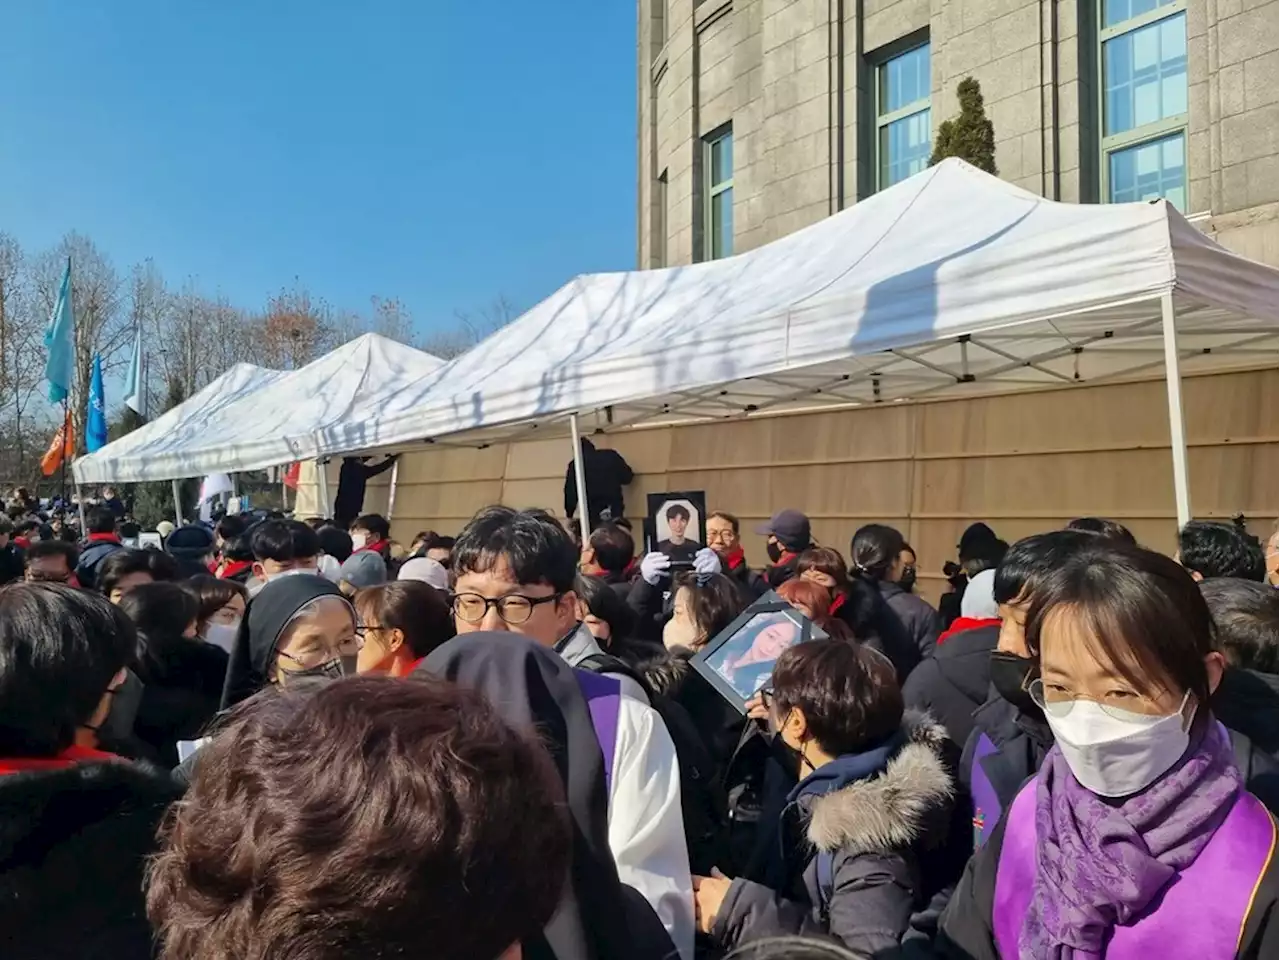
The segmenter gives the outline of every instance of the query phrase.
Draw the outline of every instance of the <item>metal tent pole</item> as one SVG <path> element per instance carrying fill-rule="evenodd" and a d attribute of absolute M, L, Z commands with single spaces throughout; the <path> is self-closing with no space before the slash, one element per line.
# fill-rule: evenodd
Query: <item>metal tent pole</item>
<path fill-rule="evenodd" d="M 1179 529 L 1191 519 L 1188 458 L 1174 307 L 1172 291 L 1161 296 L 1161 305 L 1166 384 L 1168 403 L 1176 510 Z"/>
<path fill-rule="evenodd" d="M 590 537 L 586 486 L 578 417 L 577 412 L 570 414 L 570 422 L 576 483 L 578 499 L 578 512 L 582 543 L 585 547 Z"/>
<path fill-rule="evenodd" d="M 179 527 L 183 526 L 181 495 L 180 494 L 180 482 L 177 478 L 171 481 L 172 492 L 175 511 L 175 526 Z"/>
<path fill-rule="evenodd" d="M 398 475 L 400 462 L 398 458 L 392 464 L 391 474 L 389 484 L 388 501 L 386 517 L 389 523 L 393 519 L 396 501 L 398 486 Z"/>
<path fill-rule="evenodd" d="M 82 538 L 88 537 L 86 511 L 81 485 L 77 482 L 75 485 L 75 494 L 77 501 L 80 526 L 80 534 Z"/>
<path fill-rule="evenodd" d="M 332 516 L 332 502 L 330 501 L 327 474 L 327 462 L 322 459 L 316 459 L 317 475 L 317 487 L 320 499 L 320 503 L 318 513 L 321 518 L 329 520 Z"/>

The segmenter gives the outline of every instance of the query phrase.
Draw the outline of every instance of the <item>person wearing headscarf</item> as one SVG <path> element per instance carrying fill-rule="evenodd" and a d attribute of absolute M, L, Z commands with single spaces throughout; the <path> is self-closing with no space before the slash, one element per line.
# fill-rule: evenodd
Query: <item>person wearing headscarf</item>
<path fill-rule="evenodd" d="M 356 612 L 335 584 L 316 574 L 299 574 L 270 580 L 250 602 L 230 657 L 221 703 L 223 711 L 272 684 L 285 684 L 306 677 L 337 677 L 355 673 L 356 645 Z"/>
<path fill-rule="evenodd" d="M 617 682 L 606 676 L 575 670 L 553 652 L 533 640 L 509 633 L 468 633 L 438 647 L 415 669 L 481 691 L 507 722 L 521 729 L 537 728 L 564 782 L 573 831 L 572 867 L 559 909 L 544 931 L 545 943 L 525 944 L 524 957 L 565 960 L 643 960 L 692 956 L 692 928 L 684 932 L 686 941 L 679 953 L 650 902 L 632 886 L 637 877 L 616 867 L 612 851 L 622 795 L 652 776 L 648 758 L 636 755 L 634 725 L 654 716 L 648 707 L 620 693 Z M 604 735 L 603 706 L 613 706 L 616 743 Z M 671 889 L 670 897 L 688 896 L 685 892 Z"/>

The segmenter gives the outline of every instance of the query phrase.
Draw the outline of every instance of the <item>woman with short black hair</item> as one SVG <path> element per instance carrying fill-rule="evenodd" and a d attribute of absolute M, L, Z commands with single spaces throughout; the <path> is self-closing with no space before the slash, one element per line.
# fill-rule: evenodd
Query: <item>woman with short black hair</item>
<path fill-rule="evenodd" d="M 766 697 L 777 738 L 797 757 L 801 779 L 787 797 L 780 822 L 760 826 L 765 835 L 775 830 L 760 882 L 716 876 L 695 879 L 699 928 L 723 948 L 783 934 L 832 936 L 851 948 L 877 956 L 896 951 L 915 911 L 924 907 L 931 893 L 919 862 L 945 838 L 955 786 L 941 754 L 946 732 L 926 718 L 904 716 L 903 700 L 891 662 L 867 646 L 820 639 L 796 645 L 779 656 Z"/>
<path fill-rule="evenodd" d="M 1277 950 L 1276 823 L 1264 806 L 1245 790 L 1227 733 L 1210 712 L 1210 697 L 1225 669 L 1207 605 L 1187 570 L 1160 554 L 1096 537 L 1046 573 L 1032 598 L 1026 626 L 1027 647 L 1039 654 L 1039 675 L 1027 686 L 1056 740 L 1034 780 L 1023 787 L 969 866 L 942 920 L 940 942 L 946 956 L 980 960 L 1008 957 L 1188 955 L 1206 958 L 1273 957 Z"/>
<path fill-rule="evenodd" d="M 155 848 L 156 826 L 178 792 L 166 772 L 128 762 L 101 750 L 98 737 L 136 645 L 135 629 L 123 612 L 101 596 L 59 584 L 11 584 L 0 594 L 0 720 L 0 821 L 3 825 L 4 853 L 0 860 L 0 955 L 17 959 L 91 957 L 148 960 L 152 955 L 152 934 L 145 917 L 142 890 L 146 864 Z"/>

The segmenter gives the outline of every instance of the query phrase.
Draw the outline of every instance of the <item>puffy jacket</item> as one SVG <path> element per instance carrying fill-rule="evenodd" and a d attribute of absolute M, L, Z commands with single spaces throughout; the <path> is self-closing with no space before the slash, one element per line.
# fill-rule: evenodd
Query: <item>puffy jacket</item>
<path fill-rule="evenodd" d="M 107 557 L 124 548 L 117 538 L 109 539 L 92 539 L 81 553 L 74 573 L 78 582 L 83 589 L 92 590 L 97 588 L 96 579 L 98 570 Z"/>
<path fill-rule="evenodd" d="M 885 756 L 873 757 L 875 751 L 839 758 L 804 780 L 793 790 L 779 827 L 778 860 L 769 885 L 738 878 L 732 884 L 713 923 L 712 938 L 725 947 L 778 935 L 828 936 L 869 957 L 897 950 L 915 912 L 929 899 L 919 861 L 945 839 L 955 785 L 941 754 L 945 732 L 926 718 L 909 717 L 896 744 Z"/>
<path fill-rule="evenodd" d="M 898 618 L 923 658 L 932 656 L 937 646 L 937 641 L 944 628 L 942 619 L 936 610 L 924 599 L 903 589 L 899 584 L 881 580 L 878 584 L 881 595 Z"/>
<path fill-rule="evenodd" d="M 972 716 L 974 727 L 965 744 L 960 765 L 960 777 L 963 788 L 973 799 L 973 822 L 975 846 L 980 846 L 986 839 L 1025 781 L 1038 771 L 1054 741 L 1052 733 L 1043 717 L 1024 714 L 992 689 L 988 699 Z"/>
<path fill-rule="evenodd" d="M 964 746 L 973 728 L 972 715 L 986 700 L 990 686 L 989 655 L 995 648 L 1000 631 L 999 620 L 987 625 L 957 632 L 940 645 L 933 656 L 925 659 L 914 669 L 903 688 L 903 695 L 906 706 L 930 713 L 940 721 L 955 744 Z"/>

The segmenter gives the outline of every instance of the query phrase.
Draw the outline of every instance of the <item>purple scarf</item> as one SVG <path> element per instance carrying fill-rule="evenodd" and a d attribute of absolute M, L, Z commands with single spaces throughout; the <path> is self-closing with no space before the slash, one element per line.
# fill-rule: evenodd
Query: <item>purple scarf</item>
<path fill-rule="evenodd" d="M 1100 956 L 1111 928 L 1137 918 L 1177 872 L 1192 863 L 1223 821 L 1242 782 L 1226 731 L 1211 718 L 1179 764 L 1146 790 L 1113 807 L 1079 784 L 1058 747 L 1053 746 L 1038 777 L 1036 800 L 1037 865 L 1034 895 L 1019 935 L 1019 954 L 1052 960 L 1084 960 Z"/>

